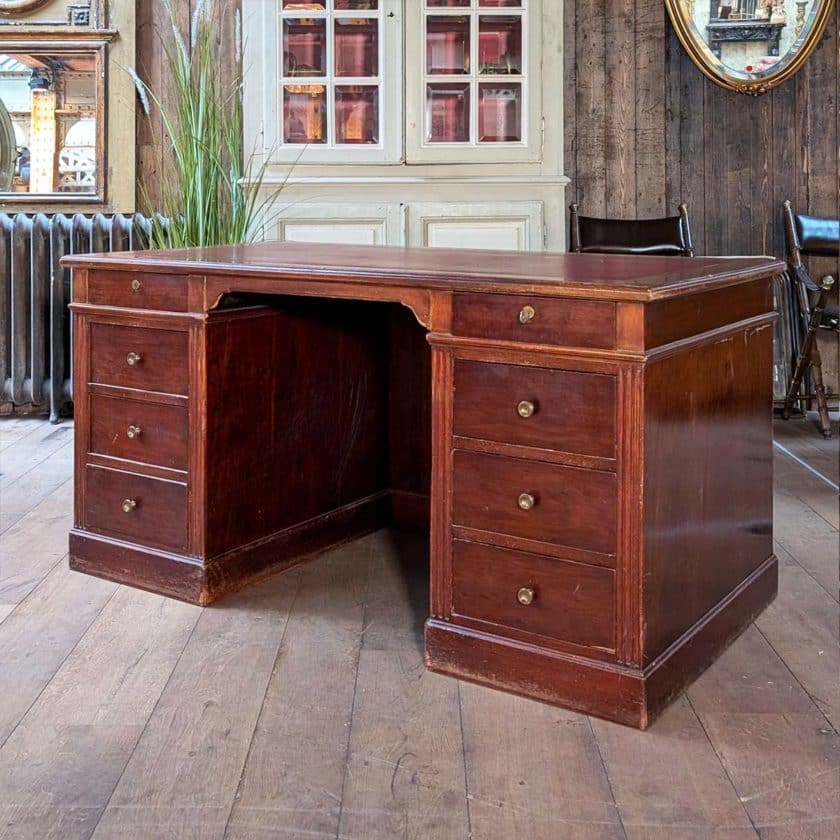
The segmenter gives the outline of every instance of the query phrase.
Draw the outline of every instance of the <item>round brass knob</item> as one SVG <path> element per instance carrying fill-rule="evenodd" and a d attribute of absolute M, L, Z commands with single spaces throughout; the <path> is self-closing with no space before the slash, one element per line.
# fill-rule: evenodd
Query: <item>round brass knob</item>
<path fill-rule="evenodd" d="M 133 352 L 129 352 L 126 357 L 126 363 L 130 366 L 134 366 L 141 362 L 142 357 L 139 353 Z"/>
<path fill-rule="evenodd" d="M 142 431 L 140 427 L 134 425 L 130 425 L 127 429 L 126 433 L 128 438 L 133 440 L 140 436 Z"/>
<path fill-rule="evenodd" d="M 535 590 L 529 587 L 522 587 L 517 594 L 517 599 L 519 603 L 525 606 L 528 606 L 532 604 L 535 598 Z"/>
<path fill-rule="evenodd" d="M 524 419 L 532 418 L 536 410 L 535 402 L 524 400 L 517 405 L 517 412 L 520 417 Z"/>
<path fill-rule="evenodd" d="M 533 509 L 536 503 L 536 499 L 532 494 L 526 493 L 521 493 L 517 499 L 519 508 L 525 511 L 529 511 Z"/>
<path fill-rule="evenodd" d="M 122 509 L 124 513 L 128 514 L 135 510 L 137 506 L 136 500 L 132 499 L 125 499 L 122 503 Z"/>
<path fill-rule="evenodd" d="M 142 284 L 140 280 L 135 278 L 131 282 L 130 286 L 132 291 L 136 292 L 140 292 L 142 288 Z"/>
<path fill-rule="evenodd" d="M 528 323 L 534 319 L 536 313 L 534 308 L 530 305 L 525 305 L 521 310 L 519 314 L 519 323 L 524 324 Z"/>

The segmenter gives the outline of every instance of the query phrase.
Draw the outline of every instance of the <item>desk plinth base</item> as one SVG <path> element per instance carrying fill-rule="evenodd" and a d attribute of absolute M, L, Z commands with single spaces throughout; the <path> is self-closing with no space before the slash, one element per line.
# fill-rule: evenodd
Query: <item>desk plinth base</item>
<path fill-rule="evenodd" d="M 483 685 L 569 708 L 639 729 L 646 729 L 680 692 L 705 670 L 775 597 L 777 590 L 777 559 L 773 555 L 646 668 L 639 669 L 573 655 L 485 633 L 434 618 L 427 620 L 425 628 L 425 664 L 430 670 Z"/>
<path fill-rule="evenodd" d="M 381 493 L 329 512 L 204 562 L 199 558 L 189 557 L 158 550 L 75 529 L 70 534 L 69 552 L 71 569 L 150 591 L 202 606 L 208 605 L 259 580 L 292 567 L 320 553 L 380 529 L 389 521 L 391 500 L 389 493 Z"/>

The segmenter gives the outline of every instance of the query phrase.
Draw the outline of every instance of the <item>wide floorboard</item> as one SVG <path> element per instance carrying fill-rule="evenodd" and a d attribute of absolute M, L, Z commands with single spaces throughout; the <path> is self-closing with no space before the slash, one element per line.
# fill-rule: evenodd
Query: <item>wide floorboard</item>
<path fill-rule="evenodd" d="M 780 594 L 772 605 L 646 734 L 426 672 L 422 664 L 422 628 L 428 597 L 426 546 L 417 539 L 386 531 L 355 542 L 205 610 L 68 571 L 65 538 L 72 518 L 72 425 L 14 418 L 0 422 L 0 839 L 25 840 L 344 838 L 358 840 L 565 840 L 750 838 L 815 840 L 840 837 L 840 698 L 838 694 L 838 447 L 803 421 L 777 422 L 775 531 L 780 562 Z"/>

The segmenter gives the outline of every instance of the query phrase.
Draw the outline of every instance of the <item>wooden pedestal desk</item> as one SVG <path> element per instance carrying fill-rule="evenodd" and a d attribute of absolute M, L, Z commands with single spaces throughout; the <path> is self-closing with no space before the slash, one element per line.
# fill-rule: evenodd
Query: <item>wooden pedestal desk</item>
<path fill-rule="evenodd" d="M 270 243 L 213 250 L 77 256 L 64 261 L 76 269 L 73 300 L 76 428 L 75 525 L 70 537 L 71 568 L 204 605 L 266 574 L 287 568 L 318 551 L 391 523 L 430 527 L 431 616 L 426 623 L 426 662 L 431 669 L 643 728 L 775 597 L 778 569 L 772 552 L 771 363 L 772 321 L 771 278 L 785 266 L 768 258 L 702 259 L 423 250 Z"/>

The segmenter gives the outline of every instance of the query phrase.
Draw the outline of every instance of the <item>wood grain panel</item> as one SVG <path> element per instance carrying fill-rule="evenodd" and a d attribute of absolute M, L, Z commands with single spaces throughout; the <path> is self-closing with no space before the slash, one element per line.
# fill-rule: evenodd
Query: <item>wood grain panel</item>
<path fill-rule="evenodd" d="M 98 395 L 92 395 L 90 415 L 90 452 L 116 458 L 180 470 L 187 470 L 187 436 L 188 416 L 186 407 L 160 404 L 144 401 Z M 127 433 L 130 425 L 141 431 L 131 439 Z"/>
<path fill-rule="evenodd" d="M 573 371 L 457 360 L 455 366 L 454 434 L 462 436 L 606 458 L 615 458 L 616 383 L 614 376 L 583 373 Z M 529 417 L 522 418 L 517 411 L 520 401 L 531 401 L 535 412 Z"/>
<path fill-rule="evenodd" d="M 188 371 L 188 336 L 186 331 L 168 330 L 97 323 L 90 323 L 90 382 L 146 391 L 184 395 L 188 393 L 189 380 Z M 129 354 L 136 354 L 141 358 L 131 365 L 128 360 Z"/>
<path fill-rule="evenodd" d="M 517 459 L 460 451 L 454 453 L 454 504 L 453 523 L 470 528 L 612 555 L 616 550 L 616 504 L 617 482 L 614 474 Z M 531 510 L 521 510 L 517 501 L 522 492 L 533 495 L 536 503 Z"/>
<path fill-rule="evenodd" d="M 456 540 L 454 544 L 453 575 L 453 613 L 459 615 L 587 646 L 615 649 L 615 574 L 613 570 L 568 562 Z M 521 588 L 532 588 L 535 600 L 529 605 L 521 605 L 516 596 Z"/>
<path fill-rule="evenodd" d="M 90 466 L 85 469 L 86 501 L 84 516 L 85 527 L 92 532 L 111 535 L 154 547 L 183 552 L 187 550 L 187 535 L 186 484 L 161 480 L 119 471 Z M 122 508 L 123 500 L 132 500 L 137 504 L 134 509 L 126 513 Z"/>
<path fill-rule="evenodd" d="M 490 335 L 507 340 L 536 343 L 555 343 L 570 346 L 612 349 L 615 345 L 616 317 L 615 304 L 606 301 L 578 300 L 553 301 L 547 298 L 516 296 L 457 294 L 453 302 L 453 334 L 483 337 Z M 535 311 L 531 321 L 524 323 L 520 322 L 520 313 L 528 305 Z M 595 322 L 600 326 L 596 332 L 590 328 Z"/>

